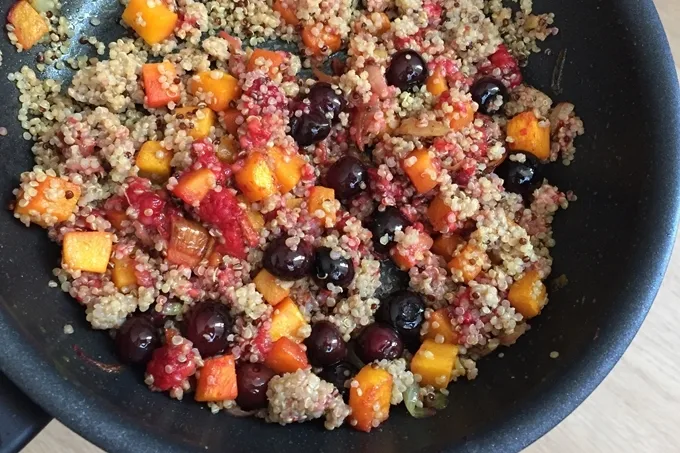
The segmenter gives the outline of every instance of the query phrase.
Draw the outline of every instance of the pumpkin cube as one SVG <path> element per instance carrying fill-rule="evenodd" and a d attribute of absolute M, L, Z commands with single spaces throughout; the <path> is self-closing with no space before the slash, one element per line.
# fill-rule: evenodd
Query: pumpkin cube
<path fill-rule="evenodd" d="M 230 136 L 224 136 L 219 138 L 215 145 L 215 152 L 219 160 L 225 163 L 234 163 L 237 157 L 239 149 L 239 146 L 237 141 L 234 137 L 229 135 Z"/>
<path fill-rule="evenodd" d="M 425 258 L 425 252 L 429 251 L 433 244 L 432 238 L 426 233 L 409 226 L 406 228 L 404 240 L 393 247 L 390 251 L 391 258 L 400 269 L 407 272 Z"/>
<path fill-rule="evenodd" d="M 427 216 L 434 229 L 441 232 L 445 232 L 449 230 L 450 225 L 455 222 L 455 218 L 452 210 L 441 195 L 439 195 L 433 199 L 428 208 L 427 212 Z"/>
<path fill-rule="evenodd" d="M 330 54 L 340 49 L 342 42 L 341 37 L 327 25 L 313 24 L 304 27 L 302 33 L 302 41 L 308 53 L 314 56 L 321 56 Z"/>
<path fill-rule="evenodd" d="M 264 299 L 273 306 L 277 305 L 289 295 L 290 291 L 289 287 L 283 286 L 277 278 L 265 269 L 262 269 L 253 280 L 256 287 L 257 291 L 261 293 Z"/>
<path fill-rule="evenodd" d="M 543 160 L 549 159 L 551 147 L 550 132 L 550 126 L 547 121 L 540 121 L 532 111 L 528 111 L 520 114 L 511 119 L 507 125 L 507 133 L 510 150 L 520 150 L 528 152 Z"/>
<path fill-rule="evenodd" d="M 297 19 L 295 8 L 296 2 L 288 0 L 275 0 L 273 4 L 273 10 L 279 13 L 282 19 L 285 23 L 289 25 L 296 26 L 300 23 L 298 17 Z"/>
<path fill-rule="evenodd" d="M 427 320 L 427 326 L 424 330 L 425 332 L 421 338 L 434 341 L 436 343 L 456 344 L 458 341 L 458 335 L 453 328 L 450 310 L 447 308 L 442 308 L 432 312 Z"/>
<path fill-rule="evenodd" d="M 217 112 L 226 110 L 229 106 L 230 102 L 236 100 L 240 95 L 240 90 L 237 79 L 225 72 L 220 70 L 213 70 L 201 72 L 191 77 L 188 84 L 188 89 L 191 94 L 196 95 L 202 100 L 205 101 L 212 110 Z"/>
<path fill-rule="evenodd" d="M 168 4 L 162 0 L 130 0 L 122 16 L 123 21 L 129 26 L 150 45 L 162 42 L 171 36 L 178 21 L 178 15 L 168 7 Z"/>
<path fill-rule="evenodd" d="M 129 220 L 127 215 L 125 211 L 121 210 L 110 210 L 105 213 L 106 218 L 111 224 L 114 229 L 119 230 L 123 230 L 124 226 L 123 227 L 123 222 Z"/>
<path fill-rule="evenodd" d="M 530 270 L 524 274 L 521 278 L 513 283 L 510 288 L 508 295 L 508 300 L 513 307 L 525 318 L 529 319 L 538 315 L 547 303 L 547 295 L 546 288 L 541 280 L 538 272 L 534 270 Z"/>
<path fill-rule="evenodd" d="M 145 95 L 145 106 L 152 108 L 159 108 L 167 106 L 171 102 L 177 102 L 180 98 L 180 87 L 174 81 L 176 74 L 175 66 L 169 62 L 164 62 L 160 63 L 155 63 L 145 64 L 142 68 L 142 78 Z"/>
<path fill-rule="evenodd" d="M 246 67 L 246 71 L 250 72 L 256 69 L 262 69 L 267 68 L 266 72 L 272 79 L 280 72 L 280 68 L 284 61 L 284 59 L 279 52 L 258 48 L 254 50 L 249 59 Z"/>
<path fill-rule="evenodd" d="M 62 261 L 64 268 L 71 270 L 77 270 L 102 274 L 107 271 L 112 249 L 113 243 L 111 234 L 102 232 L 70 232 L 65 234 L 62 246 Z"/>
<path fill-rule="evenodd" d="M 27 194 L 23 189 L 19 192 L 15 206 L 15 216 L 20 217 L 26 216 L 32 222 L 46 228 L 69 219 L 75 210 L 81 194 L 80 186 L 58 177 L 46 176 L 46 178 L 35 187 L 31 187 L 36 191 L 35 195 L 30 189 Z"/>
<path fill-rule="evenodd" d="M 402 168 L 418 192 L 422 194 L 435 188 L 438 184 L 437 179 L 439 171 L 432 157 L 427 149 L 423 148 L 419 148 L 411 152 L 407 157 L 402 160 L 401 164 Z"/>
<path fill-rule="evenodd" d="M 277 374 L 292 373 L 300 369 L 305 369 L 309 367 L 309 363 L 307 357 L 305 349 L 299 344 L 285 337 L 275 341 L 271 350 L 267 355 L 265 359 L 265 364 Z"/>
<path fill-rule="evenodd" d="M 293 189 L 298 183 L 302 176 L 302 169 L 305 164 L 305 160 L 295 152 L 288 153 L 279 147 L 273 147 L 268 150 L 269 155 L 272 159 L 274 172 L 280 193 L 286 193 Z"/>
<path fill-rule="evenodd" d="M 166 150 L 160 141 L 147 141 L 142 146 L 136 156 L 136 164 L 140 171 L 140 175 L 158 183 L 163 183 L 169 178 L 172 172 L 171 164 L 173 156 L 172 151 Z"/>
<path fill-rule="evenodd" d="M 363 367 L 351 382 L 349 404 L 352 410 L 350 417 L 350 425 L 359 431 L 369 432 L 383 422 L 388 419 L 390 407 L 393 379 L 390 373 L 372 364 Z"/>
<path fill-rule="evenodd" d="M 234 400 L 238 394 L 237 382 L 234 357 L 231 355 L 222 356 L 209 358 L 204 360 L 204 365 L 201 369 L 197 384 L 195 400 L 201 402 L 215 402 L 227 400 Z"/>
<path fill-rule="evenodd" d="M 450 128 L 456 131 L 464 129 L 473 123 L 475 114 L 474 108 L 471 102 L 457 102 L 453 104 L 454 111 L 447 114 Z"/>
<path fill-rule="evenodd" d="M 320 186 L 315 186 L 310 189 L 310 192 L 308 202 L 308 209 L 310 214 L 321 221 L 325 226 L 329 227 L 334 225 L 336 220 L 336 214 L 338 206 L 338 202 L 335 198 L 334 190 L 332 189 Z"/>
<path fill-rule="evenodd" d="M 27 1 L 21 0 L 13 5 L 8 14 L 8 21 L 14 28 L 13 32 L 16 37 L 18 42 L 24 50 L 30 49 L 49 32 L 48 24 L 38 11 L 31 6 Z"/>
<path fill-rule="evenodd" d="M 172 190 L 173 194 L 188 204 L 194 206 L 198 206 L 208 193 L 216 187 L 216 178 L 213 172 L 207 168 L 203 168 L 198 170 L 192 170 L 185 173 L 180 177 L 177 184 Z"/>
<path fill-rule="evenodd" d="M 127 289 L 131 289 L 137 286 L 138 282 L 135 270 L 135 262 L 130 256 L 119 259 L 115 258 L 113 260 L 112 281 L 119 290 Z"/>
<path fill-rule="evenodd" d="M 191 122 L 192 126 L 188 131 L 188 135 L 189 135 L 196 140 L 200 140 L 209 136 L 213 127 L 214 127 L 216 118 L 215 113 L 209 108 L 198 109 L 197 107 L 183 107 L 175 110 L 175 114 L 176 116 L 180 115 Z"/>
<path fill-rule="evenodd" d="M 447 264 L 452 273 L 452 277 L 455 282 L 463 282 L 467 283 L 475 279 L 481 272 L 484 267 L 488 265 L 490 261 L 487 254 L 476 245 L 468 242 L 460 251 L 456 253 L 453 259 Z"/>
<path fill-rule="evenodd" d="M 303 341 L 298 331 L 307 324 L 306 320 L 300 311 L 296 303 L 291 299 L 287 297 L 275 307 L 271 320 L 270 337 L 273 343 L 284 337 L 289 338 L 295 341 Z"/>
<path fill-rule="evenodd" d="M 429 92 L 434 96 L 438 96 L 444 92 L 448 90 L 448 84 L 446 78 L 442 74 L 441 70 L 437 69 L 426 79 L 426 87 Z"/>
<path fill-rule="evenodd" d="M 252 152 L 245 160 L 242 167 L 235 173 L 235 181 L 236 185 L 248 200 L 252 202 L 259 201 L 271 196 L 277 191 L 275 176 L 268 164 L 267 160 L 263 154 L 258 152 Z"/>
<path fill-rule="evenodd" d="M 229 108 L 225 110 L 221 116 L 224 127 L 226 131 L 230 134 L 234 136 L 238 136 L 238 131 L 239 125 L 236 120 L 239 118 L 243 118 L 239 110 L 235 108 Z"/>
<path fill-rule="evenodd" d="M 461 245 L 465 243 L 464 239 L 460 235 L 454 234 L 443 234 L 436 238 L 433 243 L 432 252 L 444 258 L 445 261 L 449 262 L 453 257 Z"/>
<path fill-rule="evenodd" d="M 422 386 L 430 385 L 436 388 L 442 389 L 447 387 L 451 379 L 452 373 L 458 353 L 458 348 L 456 345 L 443 343 L 441 344 L 431 340 L 425 340 L 413 358 L 411 364 L 411 370 L 414 375 L 420 376 L 419 384 Z"/>

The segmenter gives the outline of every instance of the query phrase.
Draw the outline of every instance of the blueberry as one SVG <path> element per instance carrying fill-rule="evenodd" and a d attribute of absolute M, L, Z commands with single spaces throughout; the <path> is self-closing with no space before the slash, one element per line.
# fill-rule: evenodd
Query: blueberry
<path fill-rule="evenodd" d="M 403 91 L 417 91 L 425 82 L 428 76 L 428 71 L 426 63 L 418 53 L 412 50 L 402 50 L 393 55 L 389 66 L 385 75 L 388 84 L 397 87 Z"/>
<path fill-rule="evenodd" d="M 527 196 L 531 196 L 534 190 L 541 186 L 543 180 L 541 164 L 539 159 L 531 153 L 517 151 L 509 154 L 506 158 L 494 171 L 498 176 L 504 180 L 504 186 L 507 191 Z M 521 158 L 523 162 L 516 160 Z"/>
<path fill-rule="evenodd" d="M 400 291 L 393 294 L 382 302 L 376 314 L 376 319 L 391 325 L 404 337 L 418 337 L 424 318 L 425 306 L 422 297 L 418 294 L 411 291 Z"/>
<path fill-rule="evenodd" d="M 346 200 L 351 198 L 365 190 L 368 176 L 366 166 L 358 158 L 351 156 L 344 156 L 338 160 L 332 165 L 329 168 L 325 178 L 325 182 L 326 186 L 334 190 L 336 198 L 340 200 Z"/>
<path fill-rule="evenodd" d="M 333 364 L 345 359 L 347 355 L 347 345 L 337 327 L 333 324 L 327 321 L 321 321 L 313 324 L 311 335 L 303 342 L 307 348 L 308 359 L 313 366 L 321 367 Z"/>
<path fill-rule="evenodd" d="M 332 283 L 333 285 L 345 288 L 349 286 L 353 280 L 355 275 L 354 265 L 351 259 L 348 259 L 341 256 L 336 256 L 330 248 L 326 247 L 319 247 L 315 253 L 315 259 L 314 270 L 312 275 L 316 283 L 323 289 L 327 288 L 327 283 Z"/>
<path fill-rule="evenodd" d="M 492 77 L 483 77 L 475 82 L 471 89 L 472 100 L 479 105 L 479 112 L 489 115 L 497 112 L 508 99 L 508 91 L 504 84 L 499 80 Z M 500 105 L 496 104 L 499 97 L 502 99 Z"/>
<path fill-rule="evenodd" d="M 296 280 L 304 277 L 310 273 L 312 266 L 313 250 L 311 245 L 305 242 L 298 242 L 296 250 L 292 250 L 286 243 L 288 236 L 282 236 L 272 241 L 268 246 L 263 255 L 263 267 L 272 274 L 284 280 Z"/>

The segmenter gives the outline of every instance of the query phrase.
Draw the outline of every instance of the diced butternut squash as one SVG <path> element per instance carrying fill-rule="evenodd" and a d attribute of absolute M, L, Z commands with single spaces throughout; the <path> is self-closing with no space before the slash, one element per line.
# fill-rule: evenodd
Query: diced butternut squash
<path fill-rule="evenodd" d="M 102 232 L 70 232 L 65 234 L 62 246 L 62 261 L 64 268 L 71 270 L 78 270 L 102 274 L 106 272 L 110 258 L 113 244 L 111 234 Z"/>
<path fill-rule="evenodd" d="M 264 49 L 255 49 L 249 58 L 246 69 L 249 72 L 259 68 L 262 69 L 266 66 L 268 75 L 273 78 L 280 72 L 280 68 L 284 61 L 284 60 L 280 53 Z"/>
<path fill-rule="evenodd" d="M 390 254 L 393 261 L 400 269 L 407 272 L 414 267 L 425 258 L 425 252 L 429 251 L 433 244 L 432 238 L 426 233 L 422 231 L 415 230 L 416 238 L 412 239 L 410 237 L 414 232 L 412 227 L 407 227 L 406 232 L 409 237 L 409 239 L 392 247 Z"/>
<path fill-rule="evenodd" d="M 310 189 L 310 193 L 308 203 L 308 210 L 312 216 L 322 221 L 326 226 L 335 224 L 337 207 L 334 190 L 332 189 L 321 186 L 315 186 Z"/>
<path fill-rule="evenodd" d="M 431 340 L 438 343 L 456 344 L 458 340 L 458 334 L 454 331 L 448 308 L 441 308 L 431 313 L 427 321 L 427 328 L 423 339 Z"/>
<path fill-rule="evenodd" d="M 215 402 L 227 400 L 233 400 L 238 396 L 238 391 L 234 357 L 231 355 L 222 356 L 209 358 L 204 360 L 204 365 L 201 369 L 196 389 L 195 400 L 201 402 Z"/>
<path fill-rule="evenodd" d="M 391 23 L 389 17 L 386 13 L 382 12 L 373 12 L 370 16 L 373 23 L 376 28 L 376 32 L 379 36 L 385 33 L 391 29 Z"/>
<path fill-rule="evenodd" d="M 238 79 L 223 71 L 218 70 L 200 72 L 189 79 L 188 88 L 190 93 L 198 96 L 204 100 L 212 110 L 217 112 L 226 110 L 229 106 L 230 102 L 236 100 L 240 95 L 241 91 L 238 84 Z"/>
<path fill-rule="evenodd" d="M 81 190 L 80 186 L 60 178 L 46 175 L 46 179 L 33 188 L 36 192 L 34 196 L 30 196 L 22 190 L 18 195 L 15 207 L 15 214 L 21 217 L 25 216 L 29 218 L 31 222 L 46 228 L 60 222 L 68 220 L 76 208 L 79 199 L 81 195 Z"/>
<path fill-rule="evenodd" d="M 433 199 L 428 208 L 427 215 L 430 222 L 435 229 L 440 232 L 447 231 L 450 225 L 449 215 L 453 213 L 451 209 L 441 196 L 441 194 Z"/>
<path fill-rule="evenodd" d="M 444 92 L 448 90 L 448 84 L 446 79 L 438 68 L 426 79 L 426 87 L 429 92 L 434 96 L 438 96 Z"/>
<path fill-rule="evenodd" d="M 275 276 L 270 273 L 266 269 L 262 269 L 253 280 L 257 290 L 270 305 L 275 306 L 285 299 L 289 295 L 290 291 L 288 287 L 282 286 Z"/>
<path fill-rule="evenodd" d="M 436 238 L 432 248 L 432 252 L 444 258 L 448 263 L 453 258 L 459 246 L 465 243 L 465 242 L 461 236 L 456 234 L 445 234 Z"/>
<path fill-rule="evenodd" d="M 273 9 L 280 14 L 281 18 L 286 24 L 295 26 L 299 25 L 299 20 L 296 15 L 295 6 L 296 2 L 289 0 L 275 0 L 273 4 Z"/>
<path fill-rule="evenodd" d="M 176 75 L 175 66 L 169 62 L 164 62 L 160 63 L 153 63 L 145 64 L 142 68 L 142 79 L 144 87 L 145 97 L 145 106 L 153 108 L 159 108 L 167 106 L 171 102 L 177 102 L 180 98 L 180 89 L 179 85 L 174 83 Z"/>
<path fill-rule="evenodd" d="M 125 257 L 120 259 L 113 258 L 112 281 L 119 290 L 126 288 L 131 289 L 137 286 L 138 283 L 135 271 L 135 261 L 130 257 Z"/>
<path fill-rule="evenodd" d="M 411 152 L 407 157 L 403 159 L 401 164 L 404 171 L 409 178 L 416 189 L 421 194 L 429 191 L 435 188 L 438 184 L 437 179 L 439 172 L 434 160 L 427 149 L 423 148 L 419 148 Z"/>
<path fill-rule="evenodd" d="M 274 146 L 267 151 L 269 155 L 272 159 L 273 165 L 272 165 L 280 193 L 286 193 L 293 189 L 298 183 L 302 176 L 302 169 L 305 164 L 304 159 L 296 153 L 287 153 L 279 147 Z"/>
<path fill-rule="evenodd" d="M 277 192 L 277 186 L 274 174 L 268 164 L 266 157 L 262 153 L 256 152 L 252 152 L 245 160 L 242 167 L 235 173 L 235 181 L 236 185 L 246 198 L 252 202 L 263 200 Z"/>
<path fill-rule="evenodd" d="M 291 299 L 287 297 L 276 306 L 271 319 L 270 338 L 274 342 L 284 337 L 289 338 L 300 343 L 302 339 L 299 333 L 300 329 L 307 324 L 306 320 L 300 311 L 296 303 Z"/>
<path fill-rule="evenodd" d="M 229 108 L 223 112 L 222 119 L 223 124 L 226 131 L 233 136 L 237 136 L 238 132 L 239 124 L 237 124 L 237 120 L 241 115 L 240 111 L 235 108 Z"/>
<path fill-rule="evenodd" d="M 196 140 L 200 140 L 209 136 L 215 124 L 216 116 L 214 112 L 209 108 L 205 108 L 199 109 L 195 107 L 183 107 L 175 110 L 176 117 L 186 119 L 190 121 L 192 125 L 191 129 L 187 130 L 189 135 Z"/>
<path fill-rule="evenodd" d="M 147 141 L 142 146 L 136 156 L 136 164 L 140 171 L 140 175 L 159 183 L 165 182 L 170 176 L 172 172 L 171 163 L 173 157 L 173 153 L 163 147 L 161 142 L 157 141 Z"/>
<path fill-rule="evenodd" d="M 275 341 L 265 360 L 265 364 L 277 374 L 292 373 L 298 370 L 309 368 L 306 352 L 301 345 L 285 337 Z"/>
<path fill-rule="evenodd" d="M 112 211 L 107 211 L 105 215 L 107 219 L 116 230 L 123 230 L 123 222 L 129 220 L 127 215 L 125 211 L 111 210 Z"/>
<path fill-rule="evenodd" d="M 354 378 L 350 387 L 349 405 L 352 410 L 350 417 L 350 425 L 361 431 L 368 432 L 389 418 L 390 403 L 393 381 L 392 375 L 387 371 L 372 364 L 363 367 Z"/>
<path fill-rule="evenodd" d="M 300 198 L 292 198 L 287 200 L 286 201 L 286 207 L 289 209 L 294 209 L 300 207 L 304 201 L 304 199 Z"/>
<path fill-rule="evenodd" d="M 519 150 L 528 152 L 543 160 L 549 159 L 551 146 L 550 137 L 550 126 L 539 120 L 532 111 L 527 111 L 516 116 L 509 121 L 507 125 L 507 135 L 509 139 L 509 148 L 512 150 Z"/>
<path fill-rule="evenodd" d="M 258 233 L 261 232 L 265 225 L 265 221 L 264 217 L 260 212 L 250 209 L 246 209 L 245 213 L 254 231 Z"/>
<path fill-rule="evenodd" d="M 49 31 L 48 25 L 44 18 L 27 1 L 21 0 L 13 5 L 8 14 L 8 22 L 14 27 L 13 32 L 16 37 L 18 42 L 25 51 L 31 48 L 46 35 Z"/>
<path fill-rule="evenodd" d="M 232 163 L 236 160 L 239 150 L 237 141 L 234 137 L 229 135 L 230 136 L 224 136 L 219 138 L 219 141 L 215 145 L 215 151 L 217 156 L 220 161 L 227 163 Z"/>
<path fill-rule="evenodd" d="M 476 245 L 469 243 L 454 255 L 456 256 L 447 264 L 452 273 L 453 280 L 457 282 L 469 282 L 475 279 L 481 272 L 484 266 L 488 265 L 489 261 L 487 254 Z"/>
<path fill-rule="evenodd" d="M 530 270 L 524 274 L 521 278 L 513 283 L 510 288 L 508 295 L 508 299 L 510 303 L 523 317 L 528 319 L 537 316 L 541 311 L 547 302 L 547 297 L 546 288 L 541 280 L 538 272 L 534 270 Z"/>
<path fill-rule="evenodd" d="M 460 130 L 470 125 L 474 120 L 475 112 L 471 102 L 454 103 L 454 111 L 449 114 L 448 113 L 449 125 L 452 130 Z"/>
<path fill-rule="evenodd" d="M 162 42 L 171 36 L 178 21 L 178 15 L 170 9 L 165 1 L 161 0 L 130 0 L 122 16 L 124 22 L 134 30 L 150 45 Z"/>
<path fill-rule="evenodd" d="M 447 387 L 451 379 L 453 369 L 458 352 L 458 348 L 456 345 L 444 343 L 440 344 L 430 340 L 425 340 L 413 358 L 411 364 L 411 370 L 414 375 L 420 376 L 419 384 L 422 386 L 430 385 L 436 388 L 442 389 Z"/>
<path fill-rule="evenodd" d="M 340 49 L 342 42 L 340 35 L 336 33 L 328 26 L 319 27 L 317 24 L 304 27 L 302 33 L 302 41 L 308 51 L 315 56 L 323 56 L 334 52 Z"/>
<path fill-rule="evenodd" d="M 207 168 L 203 168 L 198 170 L 192 170 L 187 172 L 180 177 L 177 184 L 172 190 L 173 194 L 188 204 L 196 207 L 208 193 L 216 187 L 216 178 L 213 172 Z"/>

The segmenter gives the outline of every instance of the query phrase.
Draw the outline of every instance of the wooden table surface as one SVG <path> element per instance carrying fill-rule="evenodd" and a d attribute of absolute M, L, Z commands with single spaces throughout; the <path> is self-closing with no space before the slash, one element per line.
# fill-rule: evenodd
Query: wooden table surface
<path fill-rule="evenodd" d="M 660 452 L 680 452 L 680 415 L 680 307 L 677 302 L 680 297 L 680 240 L 674 251 L 670 266 L 656 301 L 648 317 L 634 341 L 614 370 L 598 388 L 576 411 L 549 433 L 527 449 L 523 453 L 562 453 L 585 452 L 591 453 Z M 21 453 L 103 453 L 99 449 L 75 434 L 58 422 L 53 420 Z M 676 61 L 680 63 L 680 28 L 671 25 L 680 23 L 680 0 L 655 0 L 670 39 Z"/>

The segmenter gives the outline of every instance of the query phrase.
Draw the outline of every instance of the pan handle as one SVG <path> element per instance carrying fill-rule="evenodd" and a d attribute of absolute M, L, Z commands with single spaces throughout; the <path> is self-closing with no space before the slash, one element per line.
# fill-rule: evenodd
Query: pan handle
<path fill-rule="evenodd" d="M 5 376 L 0 372 L 0 453 L 18 453 L 52 418 L 25 395 Z"/>

